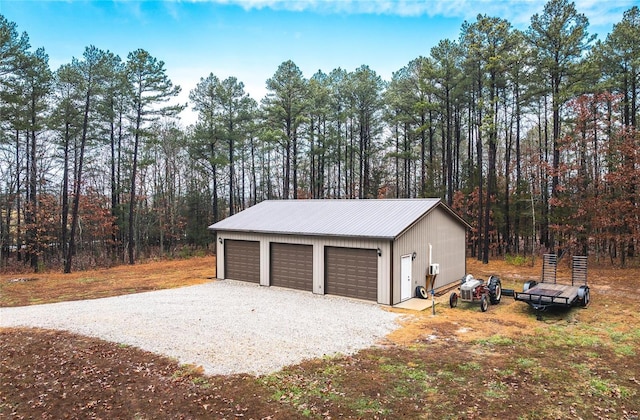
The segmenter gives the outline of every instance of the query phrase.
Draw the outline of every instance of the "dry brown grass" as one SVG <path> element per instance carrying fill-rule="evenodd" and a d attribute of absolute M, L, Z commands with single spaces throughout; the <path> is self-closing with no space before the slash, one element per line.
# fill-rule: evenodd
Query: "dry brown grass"
<path fill-rule="evenodd" d="M 0 275 L 0 307 L 21 306 L 35 304 L 106 297 L 155 290 L 179 287 L 204 283 L 215 277 L 216 260 L 214 255 L 183 260 L 167 260 L 138 264 L 134 266 L 125 265 L 112 268 L 77 272 L 66 274 L 58 272 L 48 272 L 35 274 L 9 275 Z"/>
<path fill-rule="evenodd" d="M 500 305 L 490 306 L 488 313 L 480 314 L 479 305 L 475 304 L 460 303 L 457 308 L 451 309 L 448 304 L 449 293 L 446 292 L 436 298 L 436 317 L 431 316 L 431 311 L 427 310 L 418 317 L 411 317 L 404 327 L 395 331 L 389 336 L 390 340 L 398 344 L 407 345 L 421 340 L 428 336 L 452 337 L 464 341 L 472 341 L 498 331 L 504 336 L 511 337 L 538 334 L 539 322 L 529 306 L 521 302 L 517 302 L 511 297 L 503 296 Z M 591 310 L 574 309 L 574 316 L 585 322 L 595 322 L 603 311 L 607 311 L 607 319 L 621 328 L 633 328 L 626 321 L 633 318 L 629 316 L 640 305 L 640 269 L 623 269 L 612 267 L 589 267 L 589 285 L 595 297 L 590 306 Z M 530 280 L 539 280 L 542 269 L 542 260 L 538 258 L 533 265 L 529 264 L 515 266 L 497 258 L 486 265 L 476 259 L 468 258 L 467 263 L 467 271 L 476 277 L 486 279 L 493 274 L 501 277 L 503 287 L 521 291 L 524 282 Z M 559 283 L 571 281 L 571 269 L 565 261 L 561 261 L 558 268 L 557 278 Z M 547 318 L 552 320 L 556 318 L 553 310 Z M 612 305 L 618 302 L 622 305 Z"/>
<path fill-rule="evenodd" d="M 61 412 L 72 418 L 179 418 L 326 419 L 333 418 L 544 419 L 609 418 L 637 420 L 640 410 L 640 269 L 590 268 L 591 303 L 589 307 L 547 312 L 541 322 L 530 307 L 507 296 L 483 314 L 477 305 L 461 303 L 457 308 L 448 308 L 448 292 L 439 297 L 435 318 L 430 311 L 406 312 L 405 325 L 388 336 L 382 344 L 349 356 L 338 356 L 311 360 L 259 378 L 244 375 L 205 377 L 197 366 L 181 366 L 169 359 L 130 347 L 63 332 L 29 329 L 0 329 L 0 418 L 54 418 Z M 9 282 L 11 276 L 0 276 L 3 306 L 105 296 L 200 283 L 214 276 L 215 258 L 208 257 L 183 261 L 168 261 L 65 275 L 54 273 L 39 275 L 35 281 Z M 515 266 L 496 260 L 485 266 L 470 258 L 467 271 L 482 279 L 496 273 L 503 279 L 503 287 L 520 290 L 524 281 L 540 277 L 540 260 L 534 266 Z M 569 268 L 560 264 L 559 279 L 570 278 Z"/>

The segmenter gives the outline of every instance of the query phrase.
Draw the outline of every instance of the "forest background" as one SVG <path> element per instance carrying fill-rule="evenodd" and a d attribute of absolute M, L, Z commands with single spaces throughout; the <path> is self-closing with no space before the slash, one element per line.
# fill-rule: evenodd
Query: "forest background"
<path fill-rule="evenodd" d="M 639 239 L 640 160 L 638 128 L 638 85 L 640 74 L 640 10 L 633 6 L 602 41 L 589 34 L 589 20 L 568 0 L 550 0 L 522 32 L 502 18 L 483 15 L 462 25 L 458 40 L 443 39 L 425 56 L 417 57 L 386 81 L 365 64 L 351 72 L 338 68 L 306 78 L 292 60 L 284 61 L 266 81 L 267 94 L 258 102 L 246 93 L 242 80 L 206 75 L 188 95 L 198 121 L 184 128 L 176 116 L 187 105 L 174 105 L 181 88 L 170 81 L 163 61 L 138 48 L 123 58 L 92 45 L 69 63 L 51 70 L 45 48 L 32 49 L 27 32 L 20 33 L 17 24 L 0 17 L 0 268 L 62 269 L 66 272 L 93 266 L 106 266 L 154 256 L 184 256 L 210 248 L 213 238 L 206 226 L 266 199 L 357 199 L 439 197 L 469 222 L 468 253 L 486 262 L 494 256 L 535 254 L 548 251 L 584 254 L 622 266 L 636 261 Z"/>

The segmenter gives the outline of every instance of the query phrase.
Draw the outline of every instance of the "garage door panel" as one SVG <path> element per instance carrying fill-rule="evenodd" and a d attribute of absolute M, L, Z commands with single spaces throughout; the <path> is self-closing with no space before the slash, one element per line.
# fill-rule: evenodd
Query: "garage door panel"
<path fill-rule="evenodd" d="M 284 243 L 271 243 L 271 269 L 270 273 L 271 285 L 309 291 L 313 291 L 313 266 L 312 262 L 313 254 L 313 247 L 310 245 L 290 244 Z"/>
<path fill-rule="evenodd" d="M 325 247 L 325 290 L 327 294 L 331 294 L 370 300 L 377 301 L 377 251 L 372 249 L 365 249 L 330 247 Z"/>
<path fill-rule="evenodd" d="M 224 244 L 225 248 L 225 278 L 256 283 L 260 283 L 260 243 L 257 241 L 231 240 L 227 239 Z"/>

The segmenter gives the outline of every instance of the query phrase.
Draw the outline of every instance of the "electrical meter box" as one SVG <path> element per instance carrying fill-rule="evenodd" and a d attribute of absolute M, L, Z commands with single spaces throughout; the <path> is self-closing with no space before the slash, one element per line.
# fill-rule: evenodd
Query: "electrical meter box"
<path fill-rule="evenodd" d="M 439 265 L 438 263 L 434 263 L 429 265 L 429 275 L 438 275 L 439 273 Z"/>

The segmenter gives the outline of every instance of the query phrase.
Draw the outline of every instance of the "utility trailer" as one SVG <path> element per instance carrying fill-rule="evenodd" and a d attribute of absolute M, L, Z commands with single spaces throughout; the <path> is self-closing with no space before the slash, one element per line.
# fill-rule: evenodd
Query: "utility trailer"
<path fill-rule="evenodd" d="M 572 274 L 571 285 L 557 283 L 557 263 L 558 259 L 556 254 L 545 254 L 543 257 L 543 266 L 541 282 L 531 281 L 526 282 L 523 287 L 523 292 L 514 292 L 514 299 L 529 304 L 533 309 L 537 311 L 537 319 L 541 318 L 540 313 L 551 307 L 564 307 L 581 306 L 586 307 L 590 301 L 590 295 L 589 288 L 587 284 L 587 256 L 574 256 L 572 262 Z"/>

